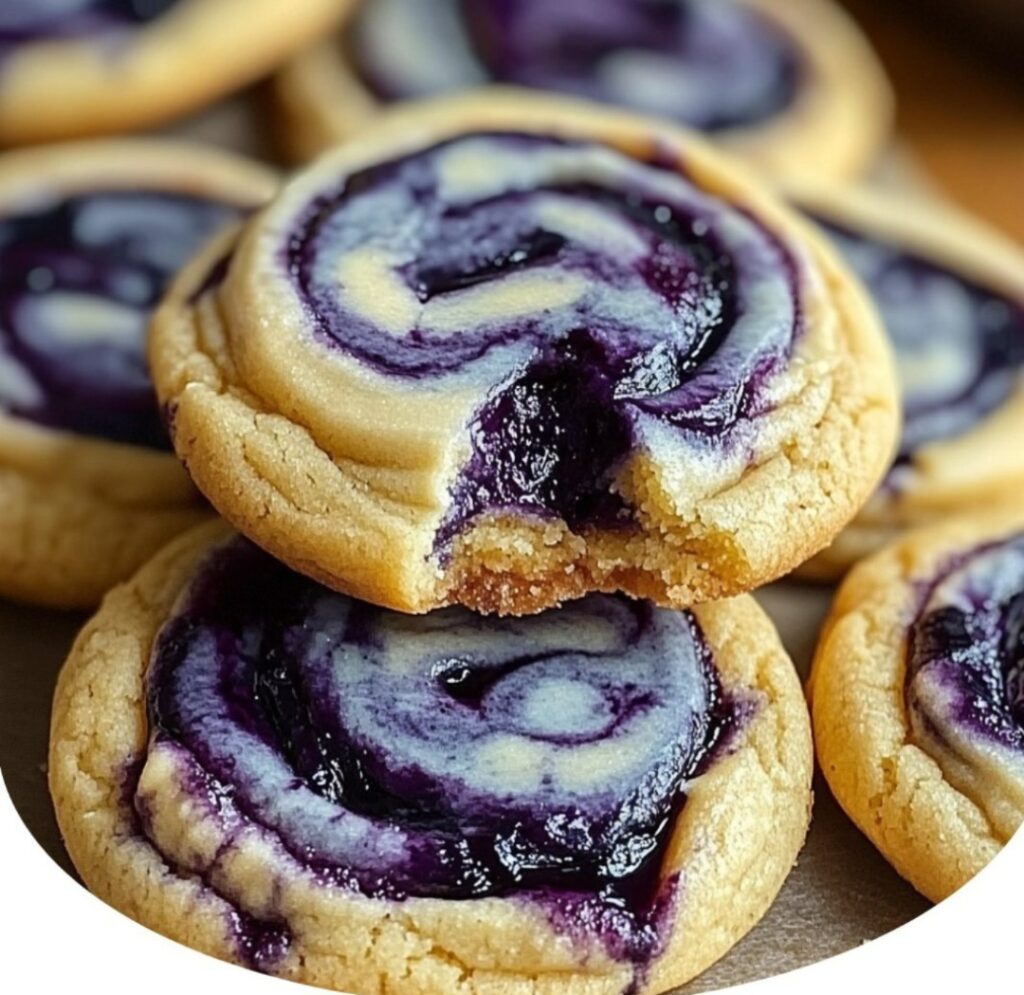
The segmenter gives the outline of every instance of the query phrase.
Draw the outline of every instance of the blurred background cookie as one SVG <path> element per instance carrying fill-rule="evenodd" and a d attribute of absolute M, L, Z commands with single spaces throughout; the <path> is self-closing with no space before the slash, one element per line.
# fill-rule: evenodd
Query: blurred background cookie
<path fill-rule="evenodd" d="M 803 574 L 833 578 L 906 528 L 965 512 L 1020 503 L 1024 482 L 1024 255 L 1016 245 L 945 203 L 898 194 L 817 186 L 797 194 L 797 202 L 819 222 L 868 287 L 895 347 L 901 383 L 904 415 L 902 437 L 896 462 L 877 494 L 831 547 L 800 570 Z"/>
<path fill-rule="evenodd" d="M 704 130 L 720 144 L 775 173 L 847 176 L 862 173 L 887 138 L 891 112 L 888 84 L 870 48 L 845 14 L 829 0 L 512 0 L 436 0 L 365 0 L 343 32 L 298 57 L 276 80 L 284 144 L 296 157 L 305 158 L 359 131 L 383 104 L 493 83 L 532 87 L 622 106 Z"/>
<path fill-rule="evenodd" d="M 111 141 L 6 153 L 0 160 L 0 512 L 6 525 L 0 534 L 0 593 L 11 598 L 66 607 L 94 605 L 111 585 L 127 577 L 172 536 L 205 515 L 201 500 L 172 452 L 149 377 L 144 350 L 149 315 L 174 273 L 208 237 L 272 195 L 276 180 L 268 169 L 227 154 L 178 143 Z"/>
<path fill-rule="evenodd" d="M 92 0 L 23 0 L 0 5 L 0 145 L 21 144 L 151 127 L 177 115 L 192 111 L 258 78 L 334 24 L 350 5 L 350 0 Z"/>

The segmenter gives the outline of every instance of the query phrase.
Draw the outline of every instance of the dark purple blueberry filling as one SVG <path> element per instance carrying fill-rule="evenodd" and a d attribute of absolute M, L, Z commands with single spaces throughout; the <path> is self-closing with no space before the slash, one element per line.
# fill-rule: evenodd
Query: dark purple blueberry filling
<path fill-rule="evenodd" d="M 904 391 L 904 427 L 899 454 L 902 464 L 911 460 L 915 451 L 924 445 L 964 433 L 1003 404 L 1020 383 L 1024 361 L 1024 302 L 1007 299 L 960 275 L 904 249 L 827 222 L 822 223 L 870 290 L 897 351 Z"/>
<path fill-rule="evenodd" d="M 473 456 L 461 473 L 452 496 L 452 508 L 436 539 L 442 549 L 467 522 L 488 511 L 513 510 L 545 517 L 555 514 L 576 531 L 589 526 L 611 527 L 628 524 L 632 516 L 624 501 L 610 490 L 615 471 L 633 448 L 632 426 L 614 403 L 614 381 L 600 361 L 591 367 L 580 361 L 580 352 L 594 352 L 593 345 L 582 336 L 579 350 L 570 342 L 546 363 L 535 363 L 527 374 L 495 397 L 480 413 L 473 428 Z"/>
<path fill-rule="evenodd" d="M 46 427 L 157 449 L 170 448 L 148 374 L 144 346 L 149 315 L 171 278 L 203 241 L 240 212 L 227 204 L 190 195 L 156 191 L 98 191 L 51 202 L 0 218 L 0 377 L 0 408 Z"/>
<path fill-rule="evenodd" d="M 764 409 L 764 386 L 787 356 L 800 326 L 796 268 L 787 252 L 755 219 L 699 192 L 674 170 L 638 163 L 603 148 L 524 134 L 468 135 L 395 161 L 372 165 L 313 203 L 287 242 L 283 258 L 316 335 L 383 374 L 419 382 L 441 377 L 490 379 L 488 395 L 470 425 L 473 454 L 453 488 L 453 507 L 437 534 L 441 550 L 465 524 L 487 510 L 522 511 L 561 518 L 574 528 L 629 522 L 630 512 L 609 488 L 620 463 L 641 444 L 646 428 L 664 425 L 702 445 L 723 445 L 744 421 Z M 371 246 L 397 259 L 392 271 L 404 288 L 406 307 L 423 315 L 434 305 L 536 276 L 537 288 L 560 287 L 567 280 L 586 286 L 570 303 L 438 329 L 426 317 L 395 335 L 350 304 L 338 275 L 346 261 Z M 550 165 L 545 155 L 595 160 L 625 176 L 624 190 L 597 170 L 576 173 L 562 164 L 548 177 L 513 178 L 503 187 L 466 201 L 445 177 L 447 158 L 482 147 L 501 164 L 537 161 L 540 175 Z"/>
<path fill-rule="evenodd" d="M 936 717 L 930 689 L 939 688 L 950 698 L 950 716 L 957 725 L 1002 746 L 1024 752 L 1024 538 L 1017 537 L 1000 544 L 987 546 L 952 562 L 927 591 L 922 602 L 927 606 L 937 588 L 958 571 L 966 577 L 954 602 L 925 608 L 910 628 L 908 643 L 907 694 L 910 711 L 928 723 L 934 735 L 942 736 L 941 720 Z M 987 559 L 994 565 L 992 577 L 970 575 L 971 567 Z"/>
<path fill-rule="evenodd" d="M 365 9 L 348 41 L 356 70 L 379 98 L 394 100 L 491 81 L 565 93 L 654 113 L 709 131 L 760 124 L 786 111 L 797 98 L 802 74 L 801 61 L 793 43 L 781 29 L 748 5 L 724 0 L 462 0 L 440 0 L 427 11 L 418 0 L 384 0 Z"/>
<path fill-rule="evenodd" d="M 612 954 L 641 965 L 658 951 L 660 922 L 672 902 L 659 873 L 687 780 L 703 770 L 734 725 L 734 712 L 723 699 L 709 650 L 692 616 L 613 596 L 594 596 L 557 611 L 523 619 L 494 620 L 456 608 L 413 618 L 354 601 L 296 575 L 241 538 L 212 556 L 157 640 L 147 680 L 152 749 L 185 751 L 190 792 L 214 811 L 264 828 L 327 885 L 394 900 L 420 896 L 458 900 L 498 895 L 539 903 L 555 923 L 604 942 Z M 602 747 L 618 744 L 613 767 Z M 606 773 L 595 784 L 593 763 Z"/>
<path fill-rule="evenodd" d="M 162 15 L 179 0 L 14 0 L 0 4 L 0 53 L 24 43 L 55 38 L 67 38 L 144 25 Z"/>

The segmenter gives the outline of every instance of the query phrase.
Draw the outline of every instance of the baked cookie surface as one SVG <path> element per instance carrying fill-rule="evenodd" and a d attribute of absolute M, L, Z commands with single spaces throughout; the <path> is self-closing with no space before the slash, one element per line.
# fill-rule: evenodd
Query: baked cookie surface
<path fill-rule="evenodd" d="M 529 613 L 592 590 L 617 590 L 678 606 L 746 591 L 790 569 L 829 542 L 874 487 L 890 457 L 896 429 L 895 390 L 888 347 L 860 290 L 812 231 L 688 133 L 588 106 L 514 92 L 443 101 L 403 111 L 298 176 L 230 245 L 218 246 L 186 270 L 155 317 L 149 353 L 158 393 L 175 411 L 173 441 L 200 489 L 234 526 L 297 570 L 363 599 L 414 613 L 457 602 L 487 612 Z"/>
<path fill-rule="evenodd" d="M 212 235 L 270 197 L 276 184 L 273 175 L 261 167 L 227 155 L 177 143 L 121 141 L 69 145 L 0 155 L 0 502 L 5 524 L 0 542 L 0 595 L 64 607 L 93 606 L 111 585 L 126 578 L 173 535 L 195 523 L 206 511 L 171 450 L 147 369 L 145 345 L 149 314 L 177 269 Z"/>
<path fill-rule="evenodd" d="M 802 174 L 812 163 L 815 175 L 850 176 L 862 172 L 878 151 L 888 131 L 891 99 L 882 69 L 855 26 L 829 0 L 675 0 L 669 3 L 646 0 L 572 0 L 555 4 L 539 1 L 443 0 L 429 5 L 413 0 L 368 0 L 339 37 L 328 39 L 295 60 L 276 79 L 285 143 L 297 157 L 308 157 L 359 132 L 383 105 L 491 84 L 524 86 L 625 107 L 709 132 L 716 141 L 776 174 Z"/>
<path fill-rule="evenodd" d="M 810 682 L 816 746 L 821 767 L 840 804 L 901 874 L 930 899 L 940 900 L 960 887 L 991 860 L 1024 820 L 1024 714 L 1020 672 L 1024 657 L 1024 518 L 1018 510 L 956 520 L 912 533 L 854 568 L 840 589 L 817 651 Z"/>
<path fill-rule="evenodd" d="M 1024 427 L 1024 256 L 1016 246 L 953 208 L 929 202 L 918 203 L 871 191 L 816 188 L 796 197 L 823 226 L 870 291 L 894 345 L 903 395 L 904 421 L 896 462 L 879 491 L 835 544 L 802 569 L 809 574 L 832 578 L 906 529 L 957 514 L 1018 504 L 1024 485 L 1024 448 L 1018 443 Z"/>
<path fill-rule="evenodd" d="M 811 760 L 810 725 L 796 676 L 769 621 L 749 597 L 681 612 L 598 594 L 556 611 L 520 619 L 492 620 L 457 608 L 415 618 L 353 601 L 288 570 L 217 522 L 176 539 L 130 582 L 111 593 L 75 644 L 55 694 L 49 772 L 58 819 L 73 861 L 91 890 L 138 921 L 207 953 L 288 978 L 354 992 L 659 992 L 681 983 L 717 959 L 762 916 L 792 866 L 809 820 Z"/>
<path fill-rule="evenodd" d="M 272 0 L 33 0 L 4 4 L 0 14 L 0 145 L 23 144 L 148 127 L 197 108 L 258 78 L 332 26 L 349 6 L 349 0 L 302 0 L 301 4 Z"/>

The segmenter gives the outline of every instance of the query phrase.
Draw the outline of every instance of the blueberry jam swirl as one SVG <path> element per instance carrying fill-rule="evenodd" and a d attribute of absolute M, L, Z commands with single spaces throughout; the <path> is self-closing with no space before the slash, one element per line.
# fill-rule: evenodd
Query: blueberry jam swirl
<path fill-rule="evenodd" d="M 938 265 L 895 246 L 826 223 L 830 235 L 869 288 L 896 348 L 904 405 L 904 428 L 898 457 L 904 464 L 924 445 L 963 434 L 1003 404 L 1020 385 L 1024 368 L 1024 302 L 1005 298 Z"/>
<path fill-rule="evenodd" d="M 470 426 L 473 452 L 452 489 L 452 510 L 437 536 L 442 544 L 478 514 L 498 509 L 560 516 L 574 529 L 629 517 L 610 485 L 627 456 L 669 433 L 676 443 L 719 452 L 768 410 L 770 378 L 784 367 L 802 323 L 795 264 L 781 244 L 751 216 L 697 188 L 677 172 L 636 161 L 607 147 L 503 132 L 457 138 L 402 159 L 368 167 L 314 200 L 287 238 L 282 255 L 300 301 L 319 341 L 384 375 L 427 390 L 468 390 L 485 399 Z"/>
<path fill-rule="evenodd" d="M 134 801 L 145 832 L 171 862 L 197 860 L 178 827 L 155 815 L 152 771 L 172 769 L 188 795 L 188 808 L 215 818 L 224 835 L 212 863 L 224 867 L 237 843 L 257 831 L 288 852 L 293 874 L 310 875 L 320 886 L 395 901 L 424 896 L 459 901 L 496 895 L 532 904 L 578 940 L 600 943 L 615 959 L 640 966 L 658 953 L 676 882 L 662 879 L 661 865 L 689 780 L 705 768 L 740 718 L 723 700 L 710 652 L 694 617 L 613 596 L 594 596 L 542 615 L 496 620 L 455 608 L 411 617 L 352 600 L 291 572 L 245 540 L 235 539 L 211 554 L 156 640 L 147 677 L 150 746 Z M 222 874 L 217 887 L 230 901 L 245 904 Z M 205 864 L 184 869 L 217 880 L 216 869 Z M 263 907 L 259 917 L 272 923 L 280 910 Z"/>
<path fill-rule="evenodd" d="M 355 67 L 372 91 L 381 99 L 402 99 L 497 82 L 560 92 L 637 109 L 711 131 L 761 124 L 787 111 L 798 95 L 802 65 L 791 39 L 747 4 L 723 0 L 469 0 L 440 0 L 426 5 L 418 0 L 379 0 L 367 5 L 348 38 Z"/>
<path fill-rule="evenodd" d="M 957 752 L 960 741 L 988 743 L 1024 756 L 1024 534 L 986 546 L 952 561 L 925 591 L 919 615 L 910 630 L 907 681 L 908 709 L 916 735 L 944 751 Z"/>
<path fill-rule="evenodd" d="M 0 4 L 0 51 L 8 50 L 26 42 L 79 36 L 128 29 L 143 25 L 157 18 L 176 4 L 179 0 L 17 0 Z"/>
<path fill-rule="evenodd" d="M 47 427 L 155 449 L 169 449 L 146 366 L 145 347 L 148 317 L 172 277 L 204 240 L 239 213 L 237 208 L 198 196 L 152 190 L 109 190 L 48 198 L 0 216 L 0 410 Z"/>

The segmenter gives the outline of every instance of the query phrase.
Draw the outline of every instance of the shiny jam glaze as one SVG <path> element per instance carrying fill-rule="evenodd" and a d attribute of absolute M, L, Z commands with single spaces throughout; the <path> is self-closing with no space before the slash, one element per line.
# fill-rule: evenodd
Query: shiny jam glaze
<path fill-rule="evenodd" d="M 692 615 L 599 594 L 543 615 L 497 620 L 456 608 L 412 617 L 354 601 L 290 571 L 246 541 L 237 538 L 210 555 L 156 641 L 146 682 L 151 735 L 147 765 L 172 764 L 194 803 L 231 830 L 216 859 L 254 827 L 274 838 L 322 886 L 398 901 L 420 896 L 459 900 L 499 895 L 532 904 L 558 928 L 640 968 L 660 951 L 663 921 L 671 908 L 676 882 L 662 878 L 661 863 L 690 779 L 706 767 L 745 712 L 724 701 L 710 651 Z M 133 801 L 143 830 L 159 850 L 167 822 L 154 817 L 152 800 L 140 786 Z M 274 923 L 273 910 L 263 909 L 259 921 Z"/>

